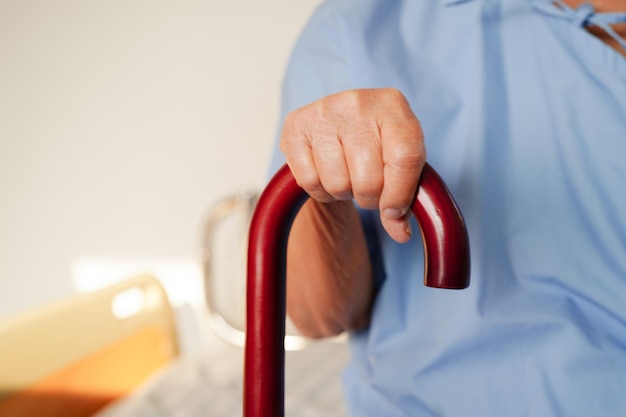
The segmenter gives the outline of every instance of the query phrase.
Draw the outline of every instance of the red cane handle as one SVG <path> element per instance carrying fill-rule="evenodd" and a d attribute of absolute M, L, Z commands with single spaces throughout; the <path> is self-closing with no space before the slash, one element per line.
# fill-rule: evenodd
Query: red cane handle
<path fill-rule="evenodd" d="M 285 325 L 285 264 L 288 233 L 295 215 L 309 196 L 296 184 L 289 168 L 285 165 L 277 172 L 260 197 L 251 221 L 249 233 L 247 283 L 247 321 L 245 355 L 244 396 L 244 417 L 284 417 L 284 347 Z M 427 163 L 422 172 L 418 190 L 412 209 L 420 227 L 424 244 L 425 285 L 438 288 L 463 289 L 469 285 L 470 260 L 468 235 L 462 215 L 447 188 L 437 173 Z"/>

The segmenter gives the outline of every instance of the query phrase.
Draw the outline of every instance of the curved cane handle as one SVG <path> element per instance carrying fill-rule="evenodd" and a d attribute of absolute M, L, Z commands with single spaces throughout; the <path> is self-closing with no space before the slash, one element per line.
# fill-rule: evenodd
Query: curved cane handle
<path fill-rule="evenodd" d="M 285 264 L 288 233 L 294 218 L 308 196 L 296 183 L 289 169 L 285 164 L 274 176 L 259 199 L 250 226 L 248 252 L 247 311 L 244 392 L 244 417 L 284 417 L 284 346 L 285 324 Z M 420 227 L 424 243 L 425 285 L 439 288 L 460 289 L 468 287 L 470 265 L 468 236 L 462 215 L 444 183 L 436 172 L 427 163 L 422 172 L 418 190 L 412 209 Z"/>

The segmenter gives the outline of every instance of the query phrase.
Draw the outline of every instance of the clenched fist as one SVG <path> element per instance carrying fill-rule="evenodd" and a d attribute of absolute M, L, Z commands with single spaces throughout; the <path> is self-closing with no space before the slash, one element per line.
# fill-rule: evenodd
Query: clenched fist
<path fill-rule="evenodd" d="M 297 182 L 311 197 L 320 202 L 329 202 L 355 199 L 360 206 L 366 209 L 379 209 L 382 225 L 392 238 L 399 242 L 406 242 L 411 236 L 408 214 L 416 192 L 422 168 L 426 157 L 421 126 L 402 93 L 393 88 L 350 90 L 328 96 L 290 113 L 286 118 L 280 140 L 280 147 Z"/>

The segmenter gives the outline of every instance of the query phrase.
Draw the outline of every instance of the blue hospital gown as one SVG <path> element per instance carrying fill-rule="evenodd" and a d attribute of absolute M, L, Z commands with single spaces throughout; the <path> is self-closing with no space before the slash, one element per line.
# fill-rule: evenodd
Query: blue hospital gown
<path fill-rule="evenodd" d="M 443 177 L 460 206 L 468 226 L 472 256 L 471 288 L 459 292 L 424 288 L 421 239 L 415 237 L 407 244 L 396 244 L 383 231 L 374 212 L 362 213 L 381 283 L 369 329 L 351 335 L 352 360 L 345 373 L 344 386 L 350 417 L 423 416 L 477 417 L 542 416 L 626 417 L 626 58 L 584 30 L 574 16 L 564 17 L 561 9 L 544 1 L 518 0 L 333 0 L 323 3 L 313 15 L 294 48 L 284 80 L 283 114 L 331 93 L 352 88 L 395 87 L 405 94 L 424 129 L 428 160 Z M 277 150 L 273 163 L 274 169 L 284 160 Z"/>

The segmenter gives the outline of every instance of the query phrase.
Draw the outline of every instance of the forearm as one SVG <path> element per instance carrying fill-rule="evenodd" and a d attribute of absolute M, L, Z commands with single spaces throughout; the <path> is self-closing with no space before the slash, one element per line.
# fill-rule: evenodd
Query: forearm
<path fill-rule="evenodd" d="M 287 268 L 287 311 L 297 327 L 307 336 L 320 337 L 360 328 L 368 324 L 374 295 L 373 272 L 360 219 L 353 201 L 366 210 L 378 210 L 381 225 L 396 242 L 407 242 L 410 237 L 409 209 L 414 197 L 426 155 L 421 127 L 408 102 L 401 92 L 392 88 L 351 90 L 331 95 L 289 113 L 285 119 L 279 145 L 298 184 L 311 197 L 295 220 L 288 245 Z"/>
<path fill-rule="evenodd" d="M 374 294 L 372 268 L 363 231 L 358 213 L 351 200 L 323 204 L 310 198 L 302 208 L 294 221 L 289 238 L 287 257 L 287 312 L 294 323 L 303 334 L 310 337 L 323 337 L 335 335 L 344 331 L 355 330 L 366 326 L 369 322 L 372 301 Z"/>

